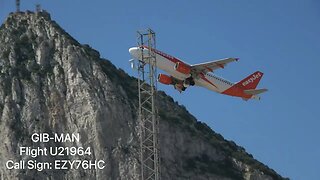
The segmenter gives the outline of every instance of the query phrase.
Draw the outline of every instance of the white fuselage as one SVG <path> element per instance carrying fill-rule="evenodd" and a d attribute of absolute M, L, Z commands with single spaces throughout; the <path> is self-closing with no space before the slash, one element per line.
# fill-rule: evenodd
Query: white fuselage
<path fill-rule="evenodd" d="M 193 76 L 195 83 L 195 85 L 207 88 L 208 89 L 219 93 L 223 92 L 228 89 L 235 84 L 233 83 L 232 83 L 211 73 L 207 73 L 202 76 L 196 76 L 198 77 Z M 178 60 L 179 61 L 185 63 L 183 64 L 188 64 L 166 54 L 165 56 L 161 54 L 163 52 L 157 52 L 156 54 L 155 52 L 156 58 L 156 66 L 160 69 L 166 72 L 175 78 L 180 80 L 184 80 L 191 76 L 179 72 L 175 70 L 175 66 Z M 137 47 L 134 47 L 129 49 L 130 54 L 134 57 L 140 60 L 142 59 L 141 56 L 141 49 Z M 144 49 L 143 51 L 145 56 L 149 55 L 148 54 L 148 49 Z"/>

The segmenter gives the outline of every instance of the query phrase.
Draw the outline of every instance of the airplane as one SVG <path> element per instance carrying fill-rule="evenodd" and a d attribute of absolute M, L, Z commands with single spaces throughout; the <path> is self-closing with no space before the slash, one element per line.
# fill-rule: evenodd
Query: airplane
<path fill-rule="evenodd" d="M 160 51 L 156 49 L 150 49 L 146 46 L 140 46 L 138 47 L 133 47 L 129 49 L 129 52 L 135 59 L 142 60 L 142 55 L 145 57 L 149 56 L 151 52 L 154 54 L 156 61 L 156 66 L 170 75 L 162 74 L 158 74 L 158 82 L 167 85 L 173 85 L 175 89 L 180 92 L 185 91 L 188 87 L 193 86 L 198 86 L 203 87 L 215 92 L 226 95 L 238 97 L 242 98 L 244 100 L 255 99 L 260 100 L 260 96 L 257 95 L 267 91 L 267 89 L 256 89 L 256 88 L 262 77 L 264 73 L 257 71 L 240 81 L 235 83 L 233 83 L 212 73 L 216 70 L 222 68 L 222 69 L 228 64 L 239 60 L 239 58 L 228 58 L 197 64 L 192 65 L 188 64 L 177 58 Z M 152 50 L 149 52 L 147 51 Z"/>

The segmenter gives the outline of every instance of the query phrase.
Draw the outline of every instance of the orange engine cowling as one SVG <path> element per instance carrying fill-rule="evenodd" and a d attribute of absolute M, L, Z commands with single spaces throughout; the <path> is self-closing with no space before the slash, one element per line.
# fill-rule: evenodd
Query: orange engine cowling
<path fill-rule="evenodd" d="M 175 70 L 181 73 L 188 75 L 191 73 L 191 68 L 185 64 L 180 62 L 177 62 L 174 67 Z"/>
<path fill-rule="evenodd" d="M 158 77 L 158 81 L 163 84 L 169 85 L 173 83 L 173 81 L 171 77 L 167 75 L 163 74 L 159 74 Z"/>

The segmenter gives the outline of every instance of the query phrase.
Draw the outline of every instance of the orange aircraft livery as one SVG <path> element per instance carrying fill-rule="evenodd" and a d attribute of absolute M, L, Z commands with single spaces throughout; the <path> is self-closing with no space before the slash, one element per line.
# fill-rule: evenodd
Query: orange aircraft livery
<path fill-rule="evenodd" d="M 177 58 L 155 49 L 150 50 L 145 45 L 140 47 L 133 47 L 129 49 L 129 53 L 135 58 L 139 60 L 143 60 L 142 56 L 146 57 L 150 54 L 149 50 L 150 51 L 155 54 L 156 60 L 156 66 L 164 71 L 170 75 L 162 74 L 158 74 L 158 81 L 163 84 L 169 85 L 173 85 L 175 89 L 180 92 L 185 91 L 188 87 L 193 86 L 198 86 L 206 88 L 212 91 L 231 96 L 239 97 L 245 100 L 252 99 L 259 99 L 261 98 L 257 95 L 267 91 L 267 89 L 256 89 L 260 81 L 263 76 L 263 73 L 259 71 L 255 72 L 244 79 L 236 83 L 233 83 L 227 80 L 217 76 L 211 72 L 213 72 L 218 69 L 223 68 L 228 64 L 235 61 L 238 61 L 238 58 L 228 58 L 192 65 L 190 65 Z"/>

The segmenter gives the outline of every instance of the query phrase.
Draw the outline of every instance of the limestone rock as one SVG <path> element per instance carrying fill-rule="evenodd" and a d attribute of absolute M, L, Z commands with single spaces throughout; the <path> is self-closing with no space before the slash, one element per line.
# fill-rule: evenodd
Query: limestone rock
<path fill-rule="evenodd" d="M 118 69 L 107 60 L 100 57 L 99 53 L 88 46 L 80 44 L 61 28 L 57 23 L 52 20 L 47 12 L 34 13 L 30 12 L 11 13 L 0 28 L 0 179 L 96 179 L 121 180 L 139 179 L 139 145 L 137 121 L 137 82 L 135 78 L 128 76 L 123 70 Z M 226 140 L 203 123 L 197 121 L 184 107 L 179 105 L 163 92 L 159 92 L 159 101 L 161 161 L 162 179 L 174 180 L 185 179 L 201 180 L 224 179 L 284 179 L 274 171 L 256 160 L 243 149 L 232 142 Z M 10 159 L 15 161 L 31 159 L 28 155 L 19 156 L 19 150 L 20 146 L 35 147 L 82 147 L 91 147 L 93 154 L 89 156 L 64 156 L 57 159 L 82 160 L 87 159 L 101 159 L 106 161 L 106 167 L 102 170 L 86 170 L 82 169 L 72 170 L 46 170 L 42 171 L 28 170 L 6 170 L 4 163 Z M 80 142 L 60 143 L 33 143 L 29 137 L 35 132 L 40 133 L 80 133 Z M 36 161 L 53 161 L 57 157 L 45 156 L 38 156 Z"/>

